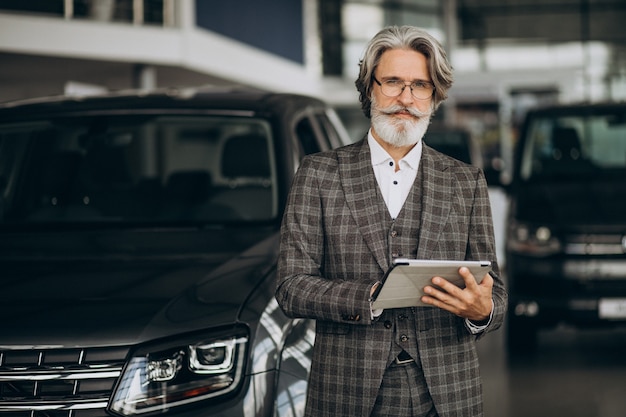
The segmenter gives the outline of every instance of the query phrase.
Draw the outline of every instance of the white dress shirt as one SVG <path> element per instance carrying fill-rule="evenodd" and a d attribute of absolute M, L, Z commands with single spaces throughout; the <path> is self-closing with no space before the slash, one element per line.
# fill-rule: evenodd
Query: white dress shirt
<path fill-rule="evenodd" d="M 399 162 L 399 170 L 396 171 L 395 163 L 393 159 L 374 138 L 370 130 L 368 134 L 368 139 L 371 155 L 373 170 L 385 203 L 392 218 L 395 219 L 399 213 L 410 191 L 416 177 L 418 170 L 422 152 L 422 141 L 420 140 Z"/>

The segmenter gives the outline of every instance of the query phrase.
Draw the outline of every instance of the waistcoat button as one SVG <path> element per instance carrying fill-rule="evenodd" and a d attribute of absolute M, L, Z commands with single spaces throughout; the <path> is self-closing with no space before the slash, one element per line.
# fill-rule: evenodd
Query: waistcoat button
<path fill-rule="evenodd" d="M 388 320 L 384 322 L 384 327 L 388 329 L 392 328 L 392 322 Z"/>

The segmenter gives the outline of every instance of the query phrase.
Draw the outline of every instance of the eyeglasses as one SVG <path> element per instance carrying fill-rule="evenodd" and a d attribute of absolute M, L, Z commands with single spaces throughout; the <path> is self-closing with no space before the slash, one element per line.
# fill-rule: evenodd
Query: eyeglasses
<path fill-rule="evenodd" d="M 424 81 L 417 81 L 409 82 L 393 79 L 387 80 L 382 83 L 373 77 L 374 81 L 381 87 L 382 94 L 388 97 L 396 97 L 401 95 L 406 87 L 409 86 L 412 96 L 417 99 L 422 100 L 431 98 L 434 93 L 435 89 L 434 85 L 432 83 Z"/>

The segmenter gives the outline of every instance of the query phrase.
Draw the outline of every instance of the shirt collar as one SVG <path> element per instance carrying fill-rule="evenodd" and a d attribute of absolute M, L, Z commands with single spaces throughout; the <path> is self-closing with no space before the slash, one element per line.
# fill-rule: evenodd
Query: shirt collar
<path fill-rule="evenodd" d="M 375 166 L 385 163 L 392 159 L 385 149 L 374 138 L 370 129 L 368 132 L 368 142 L 370 149 L 372 165 Z M 415 169 L 418 167 L 422 152 L 422 139 L 400 160 L 405 162 L 410 168 Z"/>

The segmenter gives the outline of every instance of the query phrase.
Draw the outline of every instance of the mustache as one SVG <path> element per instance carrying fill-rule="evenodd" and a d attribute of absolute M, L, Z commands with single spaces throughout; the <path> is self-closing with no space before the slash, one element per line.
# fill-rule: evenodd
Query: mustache
<path fill-rule="evenodd" d="M 415 108 L 411 108 L 399 105 L 394 105 L 384 108 L 377 108 L 376 110 L 382 114 L 386 115 L 390 115 L 402 112 L 408 113 L 417 118 L 426 117 L 430 116 L 432 112 L 428 111 L 423 112 Z"/>

